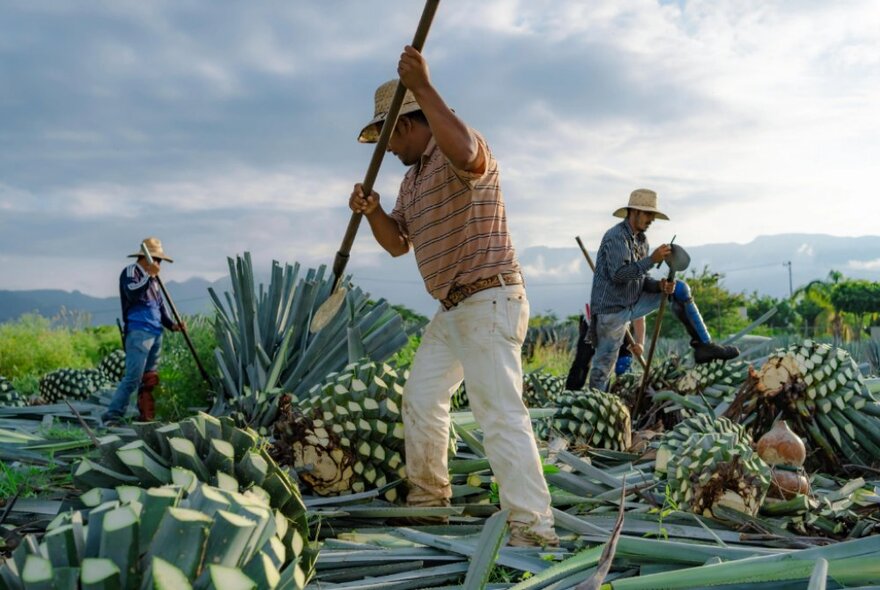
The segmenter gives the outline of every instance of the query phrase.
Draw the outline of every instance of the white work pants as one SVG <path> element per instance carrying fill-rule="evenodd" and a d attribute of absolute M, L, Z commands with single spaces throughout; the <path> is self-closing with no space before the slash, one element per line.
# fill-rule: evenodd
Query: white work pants
<path fill-rule="evenodd" d="M 513 523 L 521 523 L 540 536 L 553 534 L 553 518 L 550 509 L 550 499 L 528 412 L 522 400 L 522 376 L 521 349 L 528 325 L 529 305 L 523 285 L 509 285 L 476 293 L 447 312 L 441 307 L 426 329 L 415 357 L 403 396 L 403 418 L 405 429 L 407 479 L 410 485 L 408 504 L 425 506 L 446 504 L 451 495 L 447 459 L 451 397 L 464 378 L 471 409 L 483 432 L 486 453 L 499 486 L 501 508 L 510 510 L 509 520 Z"/>

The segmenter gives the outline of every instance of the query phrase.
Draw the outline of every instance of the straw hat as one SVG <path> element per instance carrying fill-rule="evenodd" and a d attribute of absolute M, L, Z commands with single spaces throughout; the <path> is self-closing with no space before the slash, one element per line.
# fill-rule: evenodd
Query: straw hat
<path fill-rule="evenodd" d="M 378 123 L 384 122 L 387 116 L 399 81 L 396 79 L 387 82 L 378 87 L 375 93 L 374 102 L 374 116 L 370 122 L 363 128 L 358 137 L 358 141 L 362 143 L 373 143 L 377 142 L 379 134 L 375 126 Z M 408 90 L 406 90 L 399 114 L 402 115 L 416 111 L 421 110 L 413 94 Z"/>
<path fill-rule="evenodd" d="M 173 259 L 166 255 L 162 247 L 161 241 L 157 238 L 153 237 L 149 237 L 143 240 L 152 258 L 164 260 L 173 263 Z M 139 257 L 144 255 L 140 250 L 137 252 L 129 255 L 129 257 Z"/>
<path fill-rule="evenodd" d="M 631 194 L 627 206 L 619 208 L 612 215 L 621 218 L 626 218 L 627 214 L 627 209 L 633 209 L 655 213 L 657 219 L 669 220 L 668 216 L 657 209 L 658 201 L 658 197 L 656 192 L 648 189 L 636 189 Z"/>

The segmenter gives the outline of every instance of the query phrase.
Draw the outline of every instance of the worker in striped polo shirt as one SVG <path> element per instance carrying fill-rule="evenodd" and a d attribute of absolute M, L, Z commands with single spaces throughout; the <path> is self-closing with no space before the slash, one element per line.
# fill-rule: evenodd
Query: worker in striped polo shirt
<path fill-rule="evenodd" d="M 454 114 L 431 83 L 428 66 L 420 52 L 407 45 L 399 61 L 398 73 L 407 90 L 399 119 L 387 147 L 409 168 L 403 180 L 394 207 L 386 213 L 376 192 L 364 196 L 362 185 L 356 184 L 349 203 L 352 210 L 364 214 L 378 243 L 394 257 L 413 251 L 428 293 L 439 302 L 438 310 L 423 334 L 403 396 L 407 477 L 410 488 L 406 502 L 413 506 L 448 506 L 451 494 L 447 462 L 450 398 L 464 379 L 472 411 L 483 429 L 485 449 L 499 487 L 501 506 L 510 510 L 511 546 L 557 545 L 549 496 L 527 408 L 523 405 L 521 350 L 528 323 L 529 307 L 518 262 L 508 229 L 497 163 L 485 140 Z M 390 81 L 376 90 L 374 116 L 358 136 L 361 142 L 376 142 L 398 81 Z"/>
<path fill-rule="evenodd" d="M 607 231 L 603 237 L 597 256 L 591 294 L 591 307 L 593 315 L 590 338 L 595 348 L 589 382 L 591 388 L 607 390 L 611 369 L 617 358 L 619 349 L 624 340 L 626 324 L 645 316 L 659 307 L 662 297 L 671 296 L 672 309 L 690 336 L 696 364 L 715 360 L 728 360 L 740 355 L 737 347 L 713 343 L 688 286 L 683 280 L 656 280 L 648 275 L 652 265 L 659 265 L 672 251 L 670 244 L 662 244 L 651 252 L 645 233 L 655 219 L 669 220 L 658 208 L 658 198 L 656 192 L 646 189 L 637 189 L 631 193 L 627 206 L 618 208 L 612 215 L 625 219 Z M 643 354 L 644 334 L 643 328 L 632 349 L 633 354 Z"/>

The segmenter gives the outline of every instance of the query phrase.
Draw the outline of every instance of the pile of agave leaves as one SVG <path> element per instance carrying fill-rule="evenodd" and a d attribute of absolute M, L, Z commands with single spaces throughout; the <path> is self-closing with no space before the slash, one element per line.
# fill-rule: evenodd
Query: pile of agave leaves
<path fill-rule="evenodd" d="M 113 389 L 103 389 L 85 399 L 19 407 L 0 407 L 0 458 L 6 466 L 38 468 L 62 484 L 48 484 L 39 498 L 3 497 L 0 518 L 5 563 L 0 566 L 0 588 L 267 588 L 350 589 L 483 588 L 547 589 L 762 588 L 880 588 L 880 458 L 842 440 L 820 449 L 808 439 L 810 492 L 787 500 L 765 499 L 755 515 L 722 504 L 698 513 L 687 508 L 656 469 L 656 441 L 677 424 L 701 412 L 710 421 L 724 413 L 743 423 L 767 418 L 736 394 L 749 388 L 748 381 L 716 384 L 694 396 L 675 389 L 671 374 L 688 370 L 674 358 L 662 363 L 649 387 L 650 407 L 623 447 L 604 448 L 553 428 L 557 407 L 532 407 L 561 546 L 525 548 L 507 546 L 506 512 L 498 509 L 498 492 L 482 444 L 482 433 L 466 406 L 454 412 L 449 465 L 454 497 L 450 508 L 408 508 L 402 504 L 405 484 L 387 443 L 393 433 L 377 434 L 365 453 L 381 453 L 388 472 L 371 475 L 372 485 L 315 493 L 313 464 L 295 466 L 278 455 L 279 423 L 301 427 L 302 422 L 290 422 L 286 407 L 308 399 L 353 366 L 372 364 L 401 382 L 406 368 L 383 365 L 419 326 L 407 326 L 385 301 L 371 301 L 358 288 L 350 288 L 343 311 L 318 334 L 308 332 L 310 317 L 330 294 L 331 282 L 320 268 L 299 276 L 299 268 L 274 264 L 268 285 L 256 285 L 249 255 L 229 260 L 233 292 L 214 297 L 219 346 L 215 404 L 178 423 L 136 423 L 113 429 L 100 428 L 98 419 Z M 447 515 L 448 525 L 396 526 L 398 518 Z M 54 424 L 87 433 L 62 444 L 43 435 Z M 878 378 L 857 378 L 860 394 L 871 402 L 880 386 Z M 766 349 L 745 351 L 754 373 L 767 363 Z M 320 427 L 329 431 L 337 409 L 325 409 Z M 622 399 L 630 399 L 634 382 L 618 384 Z M 526 379 L 547 388 L 553 380 L 534 374 Z M 376 412 L 394 412 L 393 404 L 383 399 Z M 829 457 L 842 444 L 848 452 Z M 759 322 L 729 340 L 745 336 Z"/>

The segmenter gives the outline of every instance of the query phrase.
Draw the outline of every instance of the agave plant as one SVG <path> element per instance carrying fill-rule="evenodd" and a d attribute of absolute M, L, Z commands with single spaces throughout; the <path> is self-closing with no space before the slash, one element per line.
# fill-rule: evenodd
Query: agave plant
<path fill-rule="evenodd" d="M 47 374 L 42 377 L 39 385 L 41 398 L 48 403 L 57 403 L 66 400 L 84 400 L 104 388 L 112 386 L 102 371 L 95 369 L 84 369 L 62 368 Z"/>
<path fill-rule="evenodd" d="M 563 436 L 575 445 L 587 445 L 597 448 L 625 451 L 631 446 L 632 441 L 630 413 L 625 404 L 615 395 L 594 389 L 574 392 L 564 391 L 555 395 L 553 401 L 556 411 L 552 417 L 536 422 L 535 433 L 538 438 L 548 440 L 554 433 Z"/>
<path fill-rule="evenodd" d="M 228 260 L 232 287 L 222 298 L 209 288 L 217 313 L 215 327 L 219 345 L 215 352 L 221 376 L 221 391 L 212 414 L 236 414 L 240 421 L 266 429 L 276 418 L 278 398 L 283 391 L 300 399 L 329 373 L 340 370 L 350 362 L 365 356 L 376 361 L 384 361 L 409 341 L 400 316 L 384 299 L 372 302 L 360 288 L 351 286 L 346 293 L 344 306 L 328 324 L 314 334 L 309 329 L 315 312 L 331 295 L 333 279 L 324 266 L 309 270 L 300 279 L 300 266 L 273 262 L 268 286 L 256 285 L 250 253 Z"/>
<path fill-rule="evenodd" d="M 796 433 L 809 441 L 812 448 L 821 452 L 811 454 L 810 462 L 834 468 L 840 464 L 842 459 L 851 464 L 869 466 L 876 464 L 880 455 L 880 403 L 869 389 L 856 363 L 846 350 L 807 340 L 802 343 L 775 351 L 759 369 L 752 369 L 724 415 L 743 424 L 757 437 L 769 430 L 774 420 L 781 414 L 792 426 Z"/>
<path fill-rule="evenodd" d="M 125 374 L 125 350 L 117 349 L 106 355 L 101 361 L 97 367 L 108 382 L 115 383 L 121 381 Z"/>
<path fill-rule="evenodd" d="M 405 477 L 404 425 L 402 421 L 403 391 L 408 372 L 394 369 L 391 365 L 364 360 L 346 366 L 343 371 L 329 375 L 324 383 L 313 388 L 307 398 L 294 405 L 285 396 L 280 418 L 274 426 L 274 447 L 271 453 L 281 465 L 290 465 L 297 471 L 300 482 L 319 495 L 342 495 L 380 488 Z M 384 499 L 394 502 L 399 499 L 397 490 L 392 488 L 383 492 Z M 449 454 L 454 457 L 456 445 L 455 429 L 450 429 Z"/>
<path fill-rule="evenodd" d="M 27 537 L 0 568 L 0 586 L 13 589 L 48 588 L 122 588 L 233 588 L 302 589 L 308 581 L 285 521 L 277 519 L 266 498 L 257 493 L 241 493 L 197 483 L 188 491 L 178 486 L 166 486 L 147 489 L 123 486 L 106 492 L 105 500 L 90 509 L 63 513 L 54 519 L 39 544 L 33 536 Z"/>
<path fill-rule="evenodd" d="M 742 426 L 724 418 L 714 418 L 705 414 L 698 414 L 681 422 L 661 438 L 655 467 L 658 477 L 665 478 L 670 500 L 681 508 L 709 516 L 716 516 L 716 506 L 724 506 L 755 515 L 764 499 L 770 483 L 770 469 L 752 448 L 752 440 Z"/>
<path fill-rule="evenodd" d="M 14 387 L 10 381 L 4 377 L 0 375 L 0 406 L 20 407 L 25 405 L 25 400 L 21 395 Z"/>
<path fill-rule="evenodd" d="M 297 554 L 311 555 L 306 548 L 308 536 L 306 510 L 297 486 L 267 453 L 259 436 L 253 430 L 236 427 L 229 418 L 217 418 L 201 413 L 175 424 L 147 423 L 137 425 L 138 433 L 134 440 L 126 441 L 114 433 L 98 439 L 98 453 L 96 457 L 82 459 L 73 469 L 73 483 L 82 490 L 87 490 L 79 499 L 84 506 L 93 508 L 116 495 L 111 491 L 121 486 L 143 488 L 173 484 L 193 491 L 200 481 L 234 493 L 252 492 L 266 498 L 271 507 L 285 517 Z M 304 563 L 310 563 L 311 557 L 304 557 Z"/>

